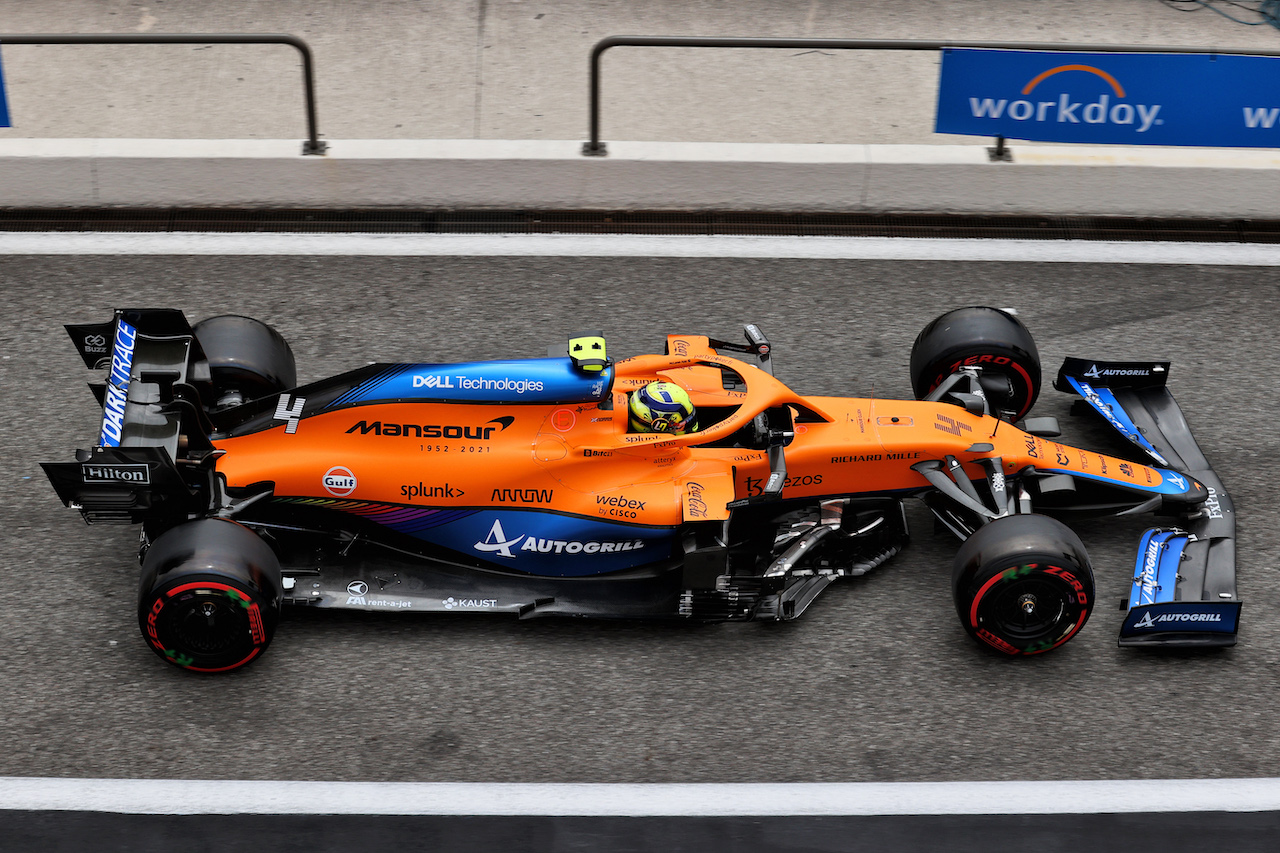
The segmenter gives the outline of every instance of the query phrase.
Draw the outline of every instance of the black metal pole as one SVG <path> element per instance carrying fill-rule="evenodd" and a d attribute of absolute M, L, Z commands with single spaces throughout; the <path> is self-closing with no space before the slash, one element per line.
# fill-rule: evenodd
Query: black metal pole
<path fill-rule="evenodd" d="M 600 103 L 600 57 L 609 48 L 621 46 L 646 47 L 815 49 L 888 50 L 941 50 L 951 48 L 1114 53 L 1161 53 L 1262 56 L 1280 57 L 1280 50 L 1261 50 L 1206 47 L 993 41 L 915 40 L 782 38 L 692 37 L 666 36 L 607 36 L 593 46 L 590 56 L 589 108 L 590 140 L 583 144 L 582 153 L 587 156 L 607 156 L 607 145 L 600 141 L 599 125 Z"/>
<path fill-rule="evenodd" d="M 303 155 L 321 155 L 327 150 L 327 143 L 319 140 L 314 87 L 314 71 L 311 51 L 308 44 L 299 37 L 288 34 L 122 34 L 85 33 L 81 34 L 0 34 L 0 44 L 55 45 L 96 44 L 102 45 L 123 44 L 282 44 L 296 48 L 302 56 L 304 93 L 308 128 L 308 140 L 303 143 L 302 150 Z"/>

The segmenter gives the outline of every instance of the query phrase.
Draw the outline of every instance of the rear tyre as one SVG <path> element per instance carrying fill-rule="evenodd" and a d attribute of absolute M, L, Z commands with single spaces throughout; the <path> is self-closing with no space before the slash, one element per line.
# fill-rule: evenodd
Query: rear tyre
<path fill-rule="evenodd" d="M 913 344 L 910 362 L 910 372 L 913 390 L 917 399 L 923 399 L 959 368 L 969 366 L 982 368 L 981 382 L 994 412 L 1012 421 L 1020 420 L 1029 412 L 1039 393 L 1041 385 L 1041 367 L 1037 349 L 1031 334 L 1017 318 L 1007 312 L 988 307 L 966 307 L 943 314 L 924 327 Z"/>
<path fill-rule="evenodd" d="M 296 363 L 289 344 L 277 330 L 261 321 L 239 315 L 222 315 L 206 319 L 194 325 L 193 330 L 208 361 L 215 394 L 214 406 L 223 407 L 277 393 L 296 386 Z"/>
<path fill-rule="evenodd" d="M 953 571 L 953 592 L 958 614 L 967 632 L 977 641 L 998 652 L 1014 657 L 1046 652 L 1069 641 L 1088 620 L 1096 594 L 1090 560 L 1078 536 L 1060 522 L 1046 516 L 1032 514 L 1003 517 L 990 522 L 966 540 L 956 556 Z"/>
<path fill-rule="evenodd" d="M 198 672 L 222 672 L 237 669 L 260 657 L 269 644 L 278 620 L 281 603 L 279 563 L 272 549 L 253 532 L 235 522 L 219 519 L 203 519 L 182 524 L 161 535 L 147 550 L 143 563 L 138 616 L 143 638 L 157 655 L 180 668 Z"/>

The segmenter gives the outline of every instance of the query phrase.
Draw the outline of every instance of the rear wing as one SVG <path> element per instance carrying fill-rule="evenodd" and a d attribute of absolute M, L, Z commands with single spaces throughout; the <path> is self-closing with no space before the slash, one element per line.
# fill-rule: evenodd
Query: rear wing
<path fill-rule="evenodd" d="M 87 367 L 106 370 L 106 383 L 89 383 L 104 413 L 92 448 L 77 451 L 75 462 L 41 464 L 64 505 L 78 509 L 88 523 L 139 523 L 158 513 L 185 513 L 204 506 L 200 483 L 207 478 L 187 469 L 202 467 L 204 459 L 212 460 L 211 428 L 201 404 L 201 387 L 209 387 L 209 366 L 182 312 L 169 309 L 124 309 L 108 323 L 66 326 Z"/>
<path fill-rule="evenodd" d="M 1182 412 L 1166 386 L 1170 362 L 1113 362 L 1066 358 L 1054 385 L 1059 390 L 1079 395 L 1116 430 L 1158 464 L 1193 477 L 1205 486 L 1210 497 L 1181 516 L 1176 527 L 1148 530 L 1141 542 L 1120 636 L 1119 645 L 1227 646 L 1235 644 L 1241 606 L 1236 589 L 1235 520 L 1232 500 L 1196 442 Z"/>

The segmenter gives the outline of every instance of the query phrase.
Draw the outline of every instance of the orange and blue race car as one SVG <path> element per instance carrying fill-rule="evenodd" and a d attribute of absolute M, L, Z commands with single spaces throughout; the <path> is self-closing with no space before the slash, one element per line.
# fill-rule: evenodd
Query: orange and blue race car
<path fill-rule="evenodd" d="M 879 567 L 909 543 L 903 501 L 918 497 L 961 542 L 951 582 L 960 623 L 983 647 L 1009 655 L 1041 654 L 1068 641 L 1084 626 L 1096 601 L 1093 571 L 1085 547 L 1061 518 L 1154 512 L 1165 520 L 1141 538 L 1120 645 L 1221 646 L 1235 643 L 1238 621 L 1232 504 L 1167 389 L 1168 363 L 1067 359 L 1054 383 L 1107 421 L 1125 440 L 1119 456 L 1063 445 L 1055 418 L 1026 417 L 1041 390 L 1041 366 L 1032 336 L 1012 313 L 976 306 L 946 313 L 923 329 L 910 354 L 914 400 L 800 396 L 774 376 L 772 346 L 754 325 L 739 344 L 698 335 L 670 335 L 662 353 L 612 360 L 598 331 L 575 336 L 546 358 L 443 364 L 373 364 L 298 388 L 292 349 L 272 327 L 244 316 L 217 316 L 193 325 L 176 309 L 120 309 L 110 322 L 67 326 L 87 367 L 106 372 L 94 389 L 104 413 L 99 436 L 71 462 L 43 463 L 58 496 L 91 523 L 141 524 L 139 619 L 144 640 L 159 656 L 200 673 L 233 670 L 258 658 L 268 646 L 285 605 L 377 611 L 437 611 L 710 621 L 795 619 L 830 583 Z M 699 429 L 682 434 L 631 431 L 628 395 L 659 379 L 682 387 L 696 408 Z"/>

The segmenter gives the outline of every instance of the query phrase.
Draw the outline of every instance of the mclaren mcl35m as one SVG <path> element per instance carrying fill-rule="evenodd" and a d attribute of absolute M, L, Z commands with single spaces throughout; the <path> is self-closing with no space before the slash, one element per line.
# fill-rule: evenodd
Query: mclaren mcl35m
<path fill-rule="evenodd" d="M 1083 628 L 1096 601 L 1093 571 L 1084 544 L 1061 519 L 1151 512 L 1162 520 L 1141 538 L 1119 643 L 1125 645 L 1214 646 L 1234 644 L 1238 624 L 1232 504 L 1166 387 L 1169 363 L 1067 359 L 1054 383 L 1102 417 L 1127 441 L 1119 457 L 1060 443 L 1055 419 L 1027 417 L 1042 385 L 1037 349 L 1027 329 L 1009 312 L 977 307 L 948 312 L 923 328 L 911 353 L 912 400 L 802 396 L 774 377 L 771 346 L 754 325 L 738 344 L 697 335 L 670 335 L 662 353 L 610 360 L 599 332 L 574 337 L 546 358 L 436 364 L 372 364 L 298 388 L 292 349 L 270 325 L 241 316 L 217 316 L 193 325 L 177 310 L 119 309 L 108 323 L 67 326 L 87 366 L 106 373 L 94 388 L 103 411 L 99 436 L 72 461 L 43 464 L 58 496 L 90 522 L 141 525 L 140 629 L 148 646 L 172 664 L 199 672 L 229 671 L 257 659 L 268 646 L 285 606 L 687 620 L 791 620 L 837 579 L 863 574 L 889 560 L 909 542 L 903 501 L 918 498 L 961 541 L 951 576 L 960 623 L 979 644 L 1006 655 L 1032 655 L 1061 646 Z M 681 435 L 630 431 L 627 395 L 657 379 L 681 385 L 697 409 L 700 429 Z"/>

